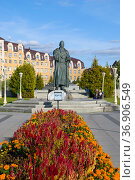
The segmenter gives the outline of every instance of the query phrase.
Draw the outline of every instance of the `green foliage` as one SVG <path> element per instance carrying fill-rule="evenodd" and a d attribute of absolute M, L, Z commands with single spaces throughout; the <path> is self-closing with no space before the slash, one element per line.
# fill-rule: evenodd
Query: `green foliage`
<path fill-rule="evenodd" d="M 43 79 L 41 76 L 41 74 L 37 74 L 36 79 L 36 89 L 41 90 L 42 90 L 44 86 Z"/>
<path fill-rule="evenodd" d="M 25 97 L 29 98 L 33 98 L 34 96 L 34 91 L 36 83 L 35 72 L 35 71 L 32 65 L 24 63 L 24 64 L 18 67 L 17 68 L 13 73 L 9 82 L 9 87 L 10 85 L 11 91 L 15 94 L 17 94 L 17 92 L 20 92 L 20 78 L 19 73 L 21 72 L 23 73 L 22 80 L 22 97 L 25 98 Z"/>
<path fill-rule="evenodd" d="M 53 83 L 53 77 L 51 75 L 48 83 Z"/>
<path fill-rule="evenodd" d="M 119 78 L 120 76 L 120 59 L 119 61 L 115 61 L 112 66 L 112 67 L 116 67 L 117 69 L 117 73 Z"/>
<path fill-rule="evenodd" d="M 82 74 L 81 81 L 80 79 L 79 86 L 84 89 L 89 89 L 90 91 L 91 96 L 94 96 L 96 91 L 96 89 L 102 89 L 103 76 L 102 73 L 103 72 L 107 73 L 105 74 L 104 83 L 104 93 L 105 97 L 111 97 L 113 93 L 114 87 L 113 76 L 112 78 L 111 72 L 109 67 L 103 67 L 99 65 L 98 66 L 97 60 L 98 59 L 94 58 L 93 63 L 90 69 L 86 69 Z"/>
<path fill-rule="evenodd" d="M 74 84 L 78 84 L 80 81 L 79 77 L 78 76 L 76 81 L 75 79 L 72 83 Z"/>

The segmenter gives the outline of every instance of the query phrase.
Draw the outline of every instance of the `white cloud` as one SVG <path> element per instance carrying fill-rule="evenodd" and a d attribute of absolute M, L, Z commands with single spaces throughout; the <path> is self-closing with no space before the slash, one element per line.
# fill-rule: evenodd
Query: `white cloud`
<path fill-rule="evenodd" d="M 66 7 L 70 7 L 76 5 L 70 0 L 63 0 L 59 1 L 59 4 L 62 6 Z"/>

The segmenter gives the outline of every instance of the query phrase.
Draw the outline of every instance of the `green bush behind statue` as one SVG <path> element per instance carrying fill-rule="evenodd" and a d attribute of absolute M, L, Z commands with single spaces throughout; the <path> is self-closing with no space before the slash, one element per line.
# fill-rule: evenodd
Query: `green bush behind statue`
<path fill-rule="evenodd" d="M 96 89 L 100 90 L 101 89 L 102 91 L 102 85 L 103 79 L 102 72 L 103 72 L 107 73 L 105 74 L 104 83 L 104 93 L 105 97 L 111 97 L 113 95 L 114 89 L 114 81 L 113 77 L 111 73 L 111 71 L 108 65 L 105 67 L 100 66 L 102 65 L 98 65 L 98 62 L 96 58 L 94 58 L 91 68 L 87 69 L 82 73 L 81 80 L 79 82 L 79 86 L 84 89 L 89 89 L 90 91 L 90 96 L 94 97 L 96 90 Z"/>
<path fill-rule="evenodd" d="M 22 78 L 22 97 L 25 98 L 33 98 L 34 96 L 34 90 L 36 86 L 36 80 L 35 71 L 32 65 L 25 63 L 24 64 L 18 67 L 17 68 L 12 74 L 11 78 L 9 82 L 9 86 L 10 86 L 12 92 L 17 95 L 20 91 L 20 78 L 19 73 L 21 72 L 23 73 Z"/>

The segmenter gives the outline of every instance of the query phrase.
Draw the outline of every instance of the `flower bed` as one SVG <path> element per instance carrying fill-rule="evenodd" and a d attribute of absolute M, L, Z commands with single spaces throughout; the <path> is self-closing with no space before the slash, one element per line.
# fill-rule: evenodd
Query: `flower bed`
<path fill-rule="evenodd" d="M 110 180 L 108 179 L 116 180 L 120 179 L 119 176 L 119 168 L 113 168 L 109 155 L 102 151 L 102 147 L 98 144 L 89 128 L 86 124 L 82 117 L 78 115 L 72 111 L 56 110 L 55 109 L 46 113 L 40 112 L 32 115 L 31 119 L 14 133 L 13 139 L 9 143 L 6 141 L 2 143 L 2 147 L 0 155 L 0 179 L 23 179 L 40 180 L 44 179 L 52 180 L 61 179 L 59 180 L 67 179 L 71 180 L 80 179 L 80 180 L 87 179 L 103 179 Z"/>

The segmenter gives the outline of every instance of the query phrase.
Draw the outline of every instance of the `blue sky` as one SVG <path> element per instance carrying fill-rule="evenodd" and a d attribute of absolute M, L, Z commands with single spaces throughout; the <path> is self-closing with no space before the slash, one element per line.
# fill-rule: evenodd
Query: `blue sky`
<path fill-rule="evenodd" d="M 55 48 L 59 46 L 59 41 L 64 40 L 65 44 L 65 48 L 70 52 L 71 57 L 79 58 L 85 63 L 85 67 L 90 67 L 92 63 L 94 57 L 96 56 L 100 65 L 105 66 L 108 61 L 108 65 L 112 65 L 114 61 L 120 59 L 120 0 L 25 0 L 21 1 L 15 0 L 7 0 L 5 1 L 1 1 L 0 10 L 0 36 L 7 40 L 11 39 L 11 41 L 16 42 L 21 42 L 27 47 L 43 52 L 47 52 L 51 54 Z"/>

